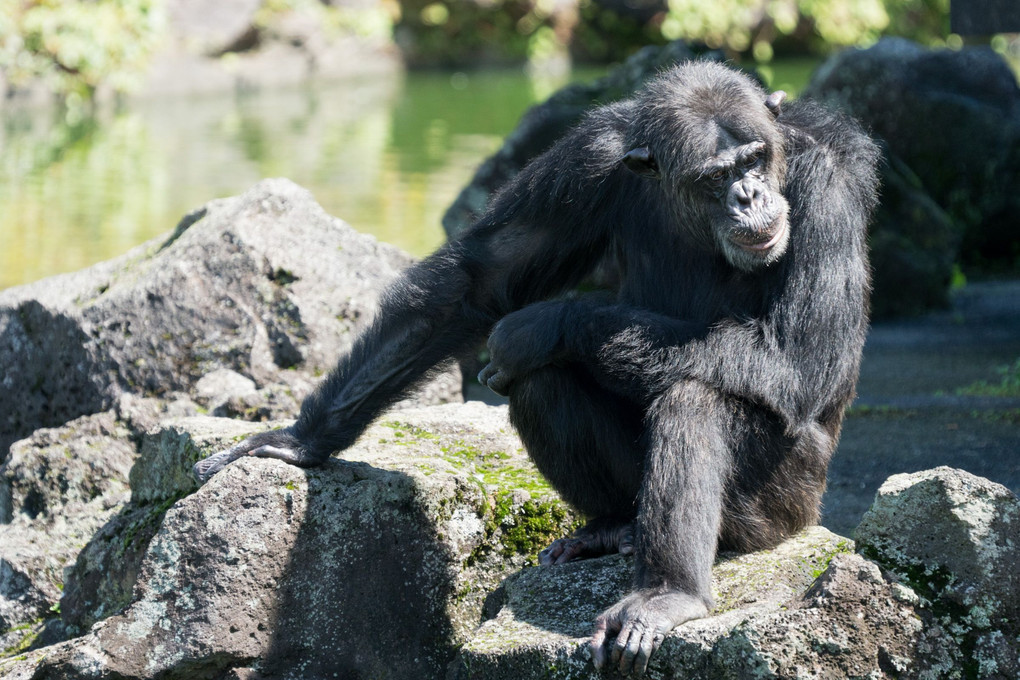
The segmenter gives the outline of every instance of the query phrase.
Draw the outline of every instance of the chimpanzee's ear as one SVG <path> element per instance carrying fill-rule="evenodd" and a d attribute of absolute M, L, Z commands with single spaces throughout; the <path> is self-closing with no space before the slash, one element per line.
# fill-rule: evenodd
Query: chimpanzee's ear
<path fill-rule="evenodd" d="M 785 91 L 778 90 L 770 94 L 765 101 L 766 108 L 772 113 L 773 117 L 778 117 L 781 112 L 781 103 L 786 100 L 787 94 Z"/>
<path fill-rule="evenodd" d="M 648 147 L 638 147 L 625 154 L 622 161 L 629 170 L 640 176 L 656 179 L 660 179 L 660 174 L 658 166 L 651 151 Z"/>

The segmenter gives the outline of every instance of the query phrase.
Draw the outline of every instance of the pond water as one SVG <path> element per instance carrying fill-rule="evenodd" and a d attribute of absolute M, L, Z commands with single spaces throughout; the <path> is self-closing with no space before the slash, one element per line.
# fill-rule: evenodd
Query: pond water
<path fill-rule="evenodd" d="M 528 106 L 544 99 L 566 82 L 531 77 L 521 69 L 462 73 L 412 73 L 387 79 L 256 93 L 140 102 L 84 120 L 66 120 L 60 112 L 45 110 L 0 110 L 0 288 L 30 282 L 52 274 L 78 269 L 120 254 L 138 244 L 172 229 L 184 214 L 213 198 L 238 194 L 264 177 L 285 176 L 310 190 L 326 211 L 365 231 L 421 257 L 444 241 L 440 218 L 484 158 L 494 152 Z M 793 62 L 777 69 L 774 86 L 796 91 L 806 81 L 811 65 Z M 575 71 L 569 79 L 586 80 L 598 77 L 600 70 Z"/>

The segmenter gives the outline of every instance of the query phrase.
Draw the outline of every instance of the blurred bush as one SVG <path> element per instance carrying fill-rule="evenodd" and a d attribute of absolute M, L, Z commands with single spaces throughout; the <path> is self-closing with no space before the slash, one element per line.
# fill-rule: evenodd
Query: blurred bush
<path fill-rule="evenodd" d="M 731 57 L 749 56 L 760 62 L 769 62 L 775 53 L 824 55 L 843 46 L 872 44 L 884 35 L 902 36 L 926 45 L 943 45 L 947 42 L 949 0 L 484 0 L 482 0 L 401 0 L 402 15 L 397 27 L 396 39 L 412 65 L 446 66 L 542 59 L 568 53 L 577 60 L 604 62 L 621 60 L 641 47 L 681 39 L 723 50 Z"/>
<path fill-rule="evenodd" d="M 715 0 L 708 2 L 697 0 L 668 0 L 668 11 L 661 25 L 662 34 L 669 39 L 682 38 L 706 43 L 709 47 L 726 49 L 729 53 L 749 54 L 759 61 L 769 61 L 778 45 L 789 51 L 823 54 L 844 46 L 872 44 L 882 35 L 904 36 L 923 44 L 944 44 L 948 31 L 949 0 Z"/>
<path fill-rule="evenodd" d="M 391 37 L 393 29 L 393 20 L 400 12 L 397 0 L 264 0 L 256 16 L 255 25 L 256 30 L 263 32 L 272 30 L 275 23 L 293 13 L 300 13 L 319 24 L 329 37 L 351 35 L 368 38 Z"/>
<path fill-rule="evenodd" d="M 577 3 L 558 0 L 401 0 L 401 17 L 395 28 L 394 38 L 408 61 L 412 66 L 471 66 L 548 61 L 565 55 L 577 21 Z"/>
<path fill-rule="evenodd" d="M 14 87 L 39 79 L 53 91 L 65 95 L 71 103 L 90 100 L 101 86 L 116 92 L 130 89 L 144 68 L 160 37 L 164 23 L 161 0 L 94 0 L 88 3 L 77 0 L 41 0 L 30 2 L 19 0 L 0 0 L 0 73 Z"/>

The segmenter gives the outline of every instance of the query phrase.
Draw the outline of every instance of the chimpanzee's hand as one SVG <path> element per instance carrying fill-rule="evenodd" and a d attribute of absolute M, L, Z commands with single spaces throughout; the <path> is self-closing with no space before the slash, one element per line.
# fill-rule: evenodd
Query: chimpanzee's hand
<path fill-rule="evenodd" d="M 643 675 L 651 655 L 661 644 L 666 635 L 675 627 L 688 620 L 704 617 L 708 612 L 706 605 L 699 597 L 678 591 L 667 591 L 643 590 L 632 593 L 597 617 L 590 645 L 591 656 L 596 667 L 600 669 L 605 666 L 607 660 L 623 674 Z M 616 638 L 610 649 L 608 638 L 615 634 Z"/>
<path fill-rule="evenodd" d="M 506 396 L 513 381 L 519 377 L 555 361 L 563 352 L 563 328 L 564 312 L 568 303 L 560 302 L 542 302 L 528 306 L 505 317 L 495 325 L 488 340 L 489 362 L 478 375 L 479 382 L 501 395 Z"/>
<path fill-rule="evenodd" d="M 323 463 L 325 457 L 312 455 L 294 435 L 289 428 L 264 432 L 248 438 L 225 450 L 211 455 L 195 464 L 193 468 L 193 474 L 197 481 L 202 484 L 233 461 L 246 456 L 278 459 L 302 467 L 309 467 Z"/>

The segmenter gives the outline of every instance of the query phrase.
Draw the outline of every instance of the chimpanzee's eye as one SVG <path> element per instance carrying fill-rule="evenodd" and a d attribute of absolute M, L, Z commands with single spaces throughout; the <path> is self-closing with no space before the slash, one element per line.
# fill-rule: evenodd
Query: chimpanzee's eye
<path fill-rule="evenodd" d="M 747 170 L 752 168 L 758 165 L 760 161 L 762 156 L 760 152 L 755 152 L 745 157 L 741 163 L 742 169 Z"/>

